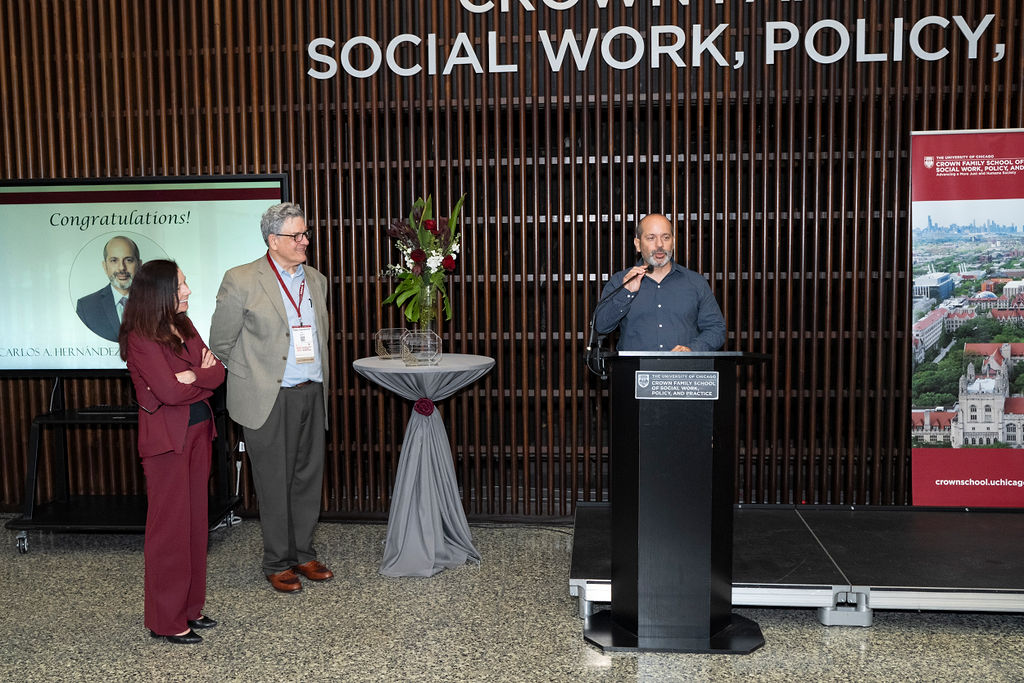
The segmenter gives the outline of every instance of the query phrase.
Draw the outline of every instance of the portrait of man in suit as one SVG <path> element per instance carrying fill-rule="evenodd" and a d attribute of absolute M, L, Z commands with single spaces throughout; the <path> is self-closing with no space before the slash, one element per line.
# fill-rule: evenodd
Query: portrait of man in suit
<path fill-rule="evenodd" d="M 136 270 L 142 263 L 137 244 L 132 240 L 123 236 L 115 236 L 106 242 L 103 252 L 103 268 L 108 280 L 107 284 L 94 293 L 82 297 L 77 301 L 76 313 L 85 325 L 98 336 L 113 342 L 117 341 L 124 308 Z"/>

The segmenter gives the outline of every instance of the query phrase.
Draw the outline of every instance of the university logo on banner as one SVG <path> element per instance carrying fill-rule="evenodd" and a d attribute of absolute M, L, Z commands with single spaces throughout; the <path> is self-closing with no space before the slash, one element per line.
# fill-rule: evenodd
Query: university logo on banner
<path fill-rule="evenodd" d="M 919 506 L 1024 507 L 1024 130 L 914 133 L 911 147 L 913 300 L 912 350 L 913 356 L 911 429 L 913 503 Z"/>

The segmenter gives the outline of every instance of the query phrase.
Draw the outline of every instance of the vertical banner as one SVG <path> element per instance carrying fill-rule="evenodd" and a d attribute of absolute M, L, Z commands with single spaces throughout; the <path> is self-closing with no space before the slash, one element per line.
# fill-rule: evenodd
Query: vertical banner
<path fill-rule="evenodd" d="M 911 147 L 913 302 L 912 344 L 914 361 L 912 380 L 912 493 L 915 506 L 1024 507 L 1024 130 L 915 132 Z"/>

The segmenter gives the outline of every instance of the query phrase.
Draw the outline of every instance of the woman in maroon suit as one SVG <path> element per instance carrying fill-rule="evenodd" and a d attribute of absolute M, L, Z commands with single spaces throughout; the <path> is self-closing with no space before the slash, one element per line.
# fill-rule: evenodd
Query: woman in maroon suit
<path fill-rule="evenodd" d="M 225 369 L 206 346 L 187 315 L 189 291 L 183 272 L 172 261 L 156 260 L 145 263 L 136 274 L 124 314 L 119 337 L 121 358 L 127 362 L 139 406 L 139 449 L 147 485 L 148 509 L 145 537 L 145 623 L 153 637 L 181 645 L 202 642 L 193 629 L 214 627 L 217 622 L 201 614 L 205 599 L 208 525 L 208 482 L 211 459 L 211 441 L 215 433 L 208 397 L 225 379 Z"/>

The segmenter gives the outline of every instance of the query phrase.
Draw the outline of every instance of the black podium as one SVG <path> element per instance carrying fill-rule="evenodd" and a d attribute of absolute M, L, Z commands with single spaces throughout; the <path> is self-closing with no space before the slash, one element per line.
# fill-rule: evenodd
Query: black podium
<path fill-rule="evenodd" d="M 685 353 L 620 352 L 607 355 L 611 381 L 611 440 L 612 586 L 611 609 L 588 616 L 584 629 L 585 639 L 607 651 L 650 650 L 736 654 L 750 653 L 765 643 L 757 623 L 731 612 L 733 495 L 735 444 L 734 408 L 737 364 L 761 358 L 737 352 Z"/>

